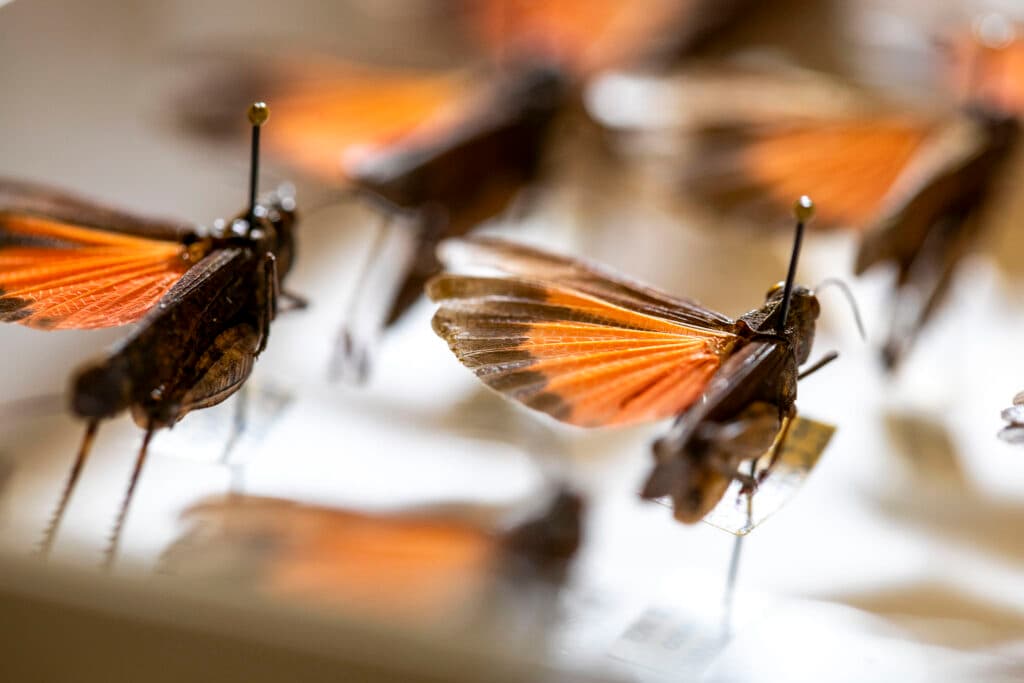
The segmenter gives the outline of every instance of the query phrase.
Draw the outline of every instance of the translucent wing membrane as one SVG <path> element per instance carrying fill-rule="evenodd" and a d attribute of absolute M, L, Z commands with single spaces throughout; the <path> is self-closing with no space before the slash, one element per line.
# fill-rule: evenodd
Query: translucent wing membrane
<path fill-rule="evenodd" d="M 420 140 L 438 136 L 462 116 L 469 97 L 466 81 L 462 75 L 444 74 L 422 75 L 379 72 L 369 69 L 352 68 L 348 73 L 340 73 L 324 81 L 306 81 L 302 86 L 286 90 L 275 101 L 275 130 L 267 136 L 268 147 L 298 166 L 330 179 L 356 172 L 362 160 L 388 147 L 414 145 Z"/>
<path fill-rule="evenodd" d="M 189 250 L 179 242 L 86 228 L 28 214 L 6 212 L 0 206 L 0 320 L 45 329 L 86 329 L 122 325 L 136 321 L 149 311 L 191 265 Z"/>
<path fill-rule="evenodd" d="M 950 75 L 954 88 L 968 100 L 1017 117 L 1024 117 L 1024 24 L 1014 24 L 991 15 L 984 20 L 980 30 L 984 35 L 980 36 L 977 30 L 964 33 L 954 38 L 951 44 L 952 61 Z M 987 29 L 984 22 L 989 23 Z"/>
<path fill-rule="evenodd" d="M 694 167 L 686 179 L 688 190 L 722 208 L 762 222 L 769 216 L 787 217 L 794 196 L 813 195 L 817 207 L 816 226 L 867 229 L 905 167 L 918 152 L 934 128 L 929 122 L 913 117 L 893 116 L 859 117 L 797 121 L 764 126 L 728 127 L 705 131 L 698 140 Z"/>
<path fill-rule="evenodd" d="M 470 9 L 472 28 L 496 59 L 507 59 L 524 54 L 535 58 L 539 55 L 570 70 L 579 76 L 587 76 L 601 70 L 624 67 L 660 53 L 684 52 L 734 16 L 743 3 L 738 0 L 634 0 L 627 2 L 616 0 L 465 0 Z"/>
<path fill-rule="evenodd" d="M 499 58 L 506 57 L 513 52 L 539 52 L 584 74 L 619 63 L 647 47 L 656 31 L 680 13 L 679 3 L 672 0 L 643 0 L 625 3 L 614 0 L 470 0 L 475 27 L 492 52 Z"/>
<path fill-rule="evenodd" d="M 208 503 L 191 510 L 188 517 L 205 525 L 197 528 L 198 548 L 190 548 L 184 540 L 167 557 L 173 570 L 188 571 L 189 564 L 209 565 L 207 557 L 228 557 L 231 564 L 255 573 L 262 589 L 272 594 L 324 604 L 364 608 L 377 612 L 435 616 L 470 600 L 493 571 L 500 550 L 499 539 L 479 528 L 454 520 L 406 515 L 366 515 L 351 511 L 302 506 L 284 500 L 236 496 L 228 501 Z"/>
<path fill-rule="evenodd" d="M 165 554 L 165 569 L 175 573 L 223 574 L 226 578 L 253 577 L 261 590 L 322 605 L 332 604 L 400 617 L 450 618 L 463 609 L 481 605 L 484 590 L 506 579 L 514 579 L 520 599 L 526 582 L 559 581 L 579 545 L 583 500 L 571 492 L 561 491 L 539 516 L 529 518 L 511 528 L 478 522 L 454 508 L 385 513 L 363 513 L 352 510 L 305 506 L 281 499 L 235 496 L 201 504 L 185 513 L 195 528 Z"/>
<path fill-rule="evenodd" d="M 182 118 L 191 129 L 220 136 L 240 131 L 236 113 L 255 98 L 274 103 L 274 126 L 268 126 L 263 141 L 269 151 L 297 169 L 326 181 L 335 182 L 357 174 L 361 162 L 378 154 L 417 145 L 450 129 L 464 116 L 474 100 L 470 75 L 461 71 L 428 73 L 390 70 L 358 65 L 318 56 L 300 56 L 274 61 L 241 59 L 211 73 L 190 95 Z"/>
<path fill-rule="evenodd" d="M 963 232 L 949 227 L 978 209 L 989 192 L 1006 157 L 1011 151 L 1020 132 L 1014 122 L 967 114 L 951 117 L 934 131 L 927 143 L 901 176 L 878 219 L 876 228 L 864 236 L 854 270 L 859 273 L 879 261 L 891 260 L 900 265 L 900 281 L 905 279 L 914 260 L 921 257 L 925 241 L 937 225 L 948 224 L 935 233 L 933 249 L 938 248 L 941 242 L 963 238 Z M 922 256 L 937 265 L 940 251 Z"/>
<path fill-rule="evenodd" d="M 621 425 L 664 418 L 682 411 L 696 401 L 738 338 L 731 331 L 681 323 L 669 318 L 641 312 L 556 281 L 441 275 L 428 285 L 428 295 L 442 304 L 434 319 L 434 330 L 447 341 L 459 360 L 491 387 L 529 406 L 577 426 Z"/>
<path fill-rule="evenodd" d="M 494 268 L 510 275 L 534 280 L 558 282 L 562 285 L 644 314 L 702 327 L 730 329 L 734 321 L 691 300 L 673 296 L 625 277 L 597 264 L 550 253 L 524 245 L 486 236 L 477 236 L 444 242 L 439 252 L 447 267 L 473 266 Z"/>

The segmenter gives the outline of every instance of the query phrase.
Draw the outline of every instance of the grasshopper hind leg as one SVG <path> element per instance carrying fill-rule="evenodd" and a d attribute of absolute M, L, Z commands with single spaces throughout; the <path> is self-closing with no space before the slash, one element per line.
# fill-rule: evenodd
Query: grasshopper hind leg
<path fill-rule="evenodd" d="M 756 479 L 758 483 L 763 482 L 771 472 L 782 452 L 789 434 L 795 415 L 791 414 L 783 417 L 782 424 L 777 437 L 766 455 L 768 459 L 768 464 L 756 474 Z"/>
<path fill-rule="evenodd" d="M 92 420 L 88 424 L 82 441 L 58 502 L 50 518 L 38 547 L 38 553 L 44 558 L 48 558 L 52 549 L 55 539 L 73 492 L 79 479 L 85 463 L 91 451 L 92 446 L 99 424 L 99 420 Z"/>
<path fill-rule="evenodd" d="M 155 428 L 151 423 L 147 428 L 139 451 L 137 456 L 130 480 L 109 538 L 108 545 L 105 551 L 103 569 L 110 572 L 117 557 L 123 529 L 129 510 L 132 499 L 148 454 L 149 447 Z"/>

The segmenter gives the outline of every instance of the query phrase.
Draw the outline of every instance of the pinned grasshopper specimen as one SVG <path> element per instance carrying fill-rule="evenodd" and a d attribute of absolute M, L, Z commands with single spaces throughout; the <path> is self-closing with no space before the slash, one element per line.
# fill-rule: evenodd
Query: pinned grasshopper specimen
<path fill-rule="evenodd" d="M 200 232 L 185 223 L 140 217 L 93 203 L 58 190 L 15 181 L 0 181 L 0 319 L 42 329 L 88 329 L 137 323 L 133 332 L 102 359 L 78 370 L 71 383 L 71 408 L 75 415 L 87 421 L 86 434 L 41 545 L 43 554 L 49 553 L 100 422 L 127 410 L 145 434 L 113 531 L 107 554 L 108 567 L 116 556 L 120 535 L 155 430 L 172 427 L 189 412 L 219 404 L 240 389 L 252 371 L 254 362 L 267 345 L 270 324 L 277 314 L 283 279 L 291 268 L 294 255 L 295 204 L 291 196 L 274 195 L 257 203 L 258 131 L 269 115 L 266 106 L 259 102 L 249 109 L 253 135 L 250 206 L 230 223 L 220 223 L 209 232 Z"/>
<path fill-rule="evenodd" d="M 678 451 L 692 442 L 692 429 L 683 428 L 682 438 L 661 441 L 659 463 L 644 493 L 649 497 L 673 494 L 680 521 L 696 522 L 719 501 L 730 479 L 746 477 L 738 471 L 738 462 L 782 445 L 795 410 L 798 368 L 809 360 L 820 306 L 814 292 L 795 283 L 796 266 L 805 223 L 812 214 L 813 206 L 805 196 L 797 205 L 797 231 L 787 279 L 770 289 L 764 305 L 735 320 L 688 300 L 675 297 L 627 279 L 598 266 L 498 240 L 479 238 L 450 245 L 454 257 L 461 248 L 469 265 L 493 267 L 507 274 L 501 278 L 444 274 L 429 282 L 427 294 L 441 305 L 433 320 L 435 332 L 447 341 L 454 354 L 488 386 L 517 401 L 569 424 L 587 427 L 627 425 L 680 415 L 678 425 L 703 426 L 710 420 L 731 421 L 742 413 L 757 421 L 744 437 L 743 457 L 689 458 Z M 697 505 L 689 504 L 695 487 L 705 493 Z M 812 372 L 837 356 L 833 352 L 805 372 Z M 704 429 L 698 437 L 712 438 Z M 771 407 L 752 406 L 755 401 Z M 702 482 L 716 480 L 713 487 Z"/>
<path fill-rule="evenodd" d="M 783 212 L 796 188 L 813 194 L 822 206 L 817 227 L 850 229 L 862 234 L 854 268 L 857 275 L 881 265 L 895 269 L 889 334 L 880 351 L 886 370 L 896 369 L 944 298 L 962 259 L 979 240 L 991 200 L 1006 180 L 1006 165 L 1020 145 L 1024 95 L 1024 72 L 1020 71 L 1024 42 L 1009 24 L 996 44 L 990 32 L 980 31 L 953 44 L 953 73 L 964 98 L 957 106 L 937 114 L 891 104 L 864 93 L 843 111 L 822 113 L 811 111 L 708 126 L 694 132 L 693 166 L 684 173 L 684 188 L 702 203 L 731 215 L 760 221 Z"/>

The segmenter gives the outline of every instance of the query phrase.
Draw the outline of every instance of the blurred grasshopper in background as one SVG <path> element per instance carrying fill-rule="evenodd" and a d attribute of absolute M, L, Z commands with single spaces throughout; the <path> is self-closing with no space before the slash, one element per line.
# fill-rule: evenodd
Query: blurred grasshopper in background
<path fill-rule="evenodd" d="M 688 103 L 719 101 L 718 116 L 703 121 L 698 115 L 678 123 L 689 151 L 679 182 L 698 208 L 710 208 L 763 230 L 765 225 L 781 225 L 792 196 L 805 192 L 815 197 L 819 205 L 817 229 L 848 229 L 862 235 L 854 269 L 858 274 L 885 264 L 897 271 L 891 304 L 892 322 L 880 354 L 887 370 L 896 369 L 942 301 L 965 254 L 977 243 L 991 199 L 1006 181 L 1007 162 L 1019 146 L 1024 97 L 1024 42 L 1017 27 L 990 15 L 948 44 L 950 90 L 960 93 L 959 103 L 936 113 L 934 103 L 925 111 L 898 105 L 824 75 L 793 69 L 708 64 L 680 82 L 680 91 L 692 90 Z"/>
<path fill-rule="evenodd" d="M 686 55 L 713 40 L 718 31 L 739 18 L 747 0 L 642 0 L 626 3 L 615 0 L 461 0 L 447 6 L 480 46 L 485 65 L 446 71 L 419 72 L 368 66 L 322 56 L 300 55 L 273 60 L 240 57 L 229 59 L 179 101 L 188 104 L 180 116 L 188 131 L 217 138 L 234 131 L 236 102 L 251 100 L 254 94 L 273 99 L 284 123 L 268 133 L 269 152 L 308 176 L 368 198 L 384 209 L 385 219 L 405 233 L 404 262 L 377 263 L 384 248 L 385 230 L 378 233 L 336 346 L 330 374 L 364 380 L 370 367 L 366 349 L 421 296 L 425 282 L 442 269 L 434 250 L 442 239 L 460 236 L 507 211 L 522 190 L 538 182 L 556 119 L 583 111 L 577 104 L 582 85 L 594 74 L 609 68 Z M 393 272 L 392 283 L 375 287 L 374 268 Z"/>

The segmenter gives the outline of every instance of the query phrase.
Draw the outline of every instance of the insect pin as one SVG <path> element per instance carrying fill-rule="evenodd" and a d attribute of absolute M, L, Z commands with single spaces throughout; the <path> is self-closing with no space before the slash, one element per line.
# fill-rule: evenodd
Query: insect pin
<path fill-rule="evenodd" d="M 737 462 L 770 452 L 769 462 L 775 458 L 795 414 L 796 381 L 838 357 L 834 351 L 800 373 L 811 352 L 820 307 L 814 291 L 795 284 L 796 267 L 805 225 L 814 212 L 811 201 L 803 196 L 796 205 L 796 236 L 786 281 L 769 289 L 764 305 L 736 319 L 614 274 L 606 268 L 496 239 L 480 237 L 442 245 L 450 263 L 492 267 L 505 273 L 500 278 L 443 273 L 428 284 L 428 295 L 440 305 L 432 321 L 435 332 L 446 341 L 457 358 L 492 389 L 561 421 L 583 427 L 619 426 L 679 416 L 672 432 L 657 445 L 658 463 L 644 491 L 644 497 L 673 496 L 679 521 L 696 522 L 720 499 L 729 480 L 749 478 L 739 472 Z M 694 459 L 700 437 L 719 442 L 711 432 L 713 421 L 728 422 L 752 420 L 739 451 Z"/>
<path fill-rule="evenodd" d="M 97 204 L 52 188 L 10 180 L 0 181 L 0 319 L 40 329 L 89 329 L 137 323 L 135 329 L 102 359 L 78 369 L 71 383 L 71 410 L 88 424 L 68 479 L 41 542 L 41 553 L 48 556 L 100 423 L 128 409 L 145 434 L 115 521 L 104 561 L 109 569 L 116 556 L 122 530 L 155 430 L 171 427 L 191 411 L 217 405 L 239 390 L 251 373 L 254 362 L 267 345 L 270 324 L 278 312 L 278 299 L 287 297 L 280 284 L 291 268 L 294 254 L 295 205 L 292 196 L 276 194 L 257 202 L 259 131 L 270 115 L 265 103 L 255 103 L 247 111 L 252 128 L 252 160 L 248 207 L 230 223 L 218 222 L 211 231 L 199 231 L 187 223 L 141 217 Z"/>

